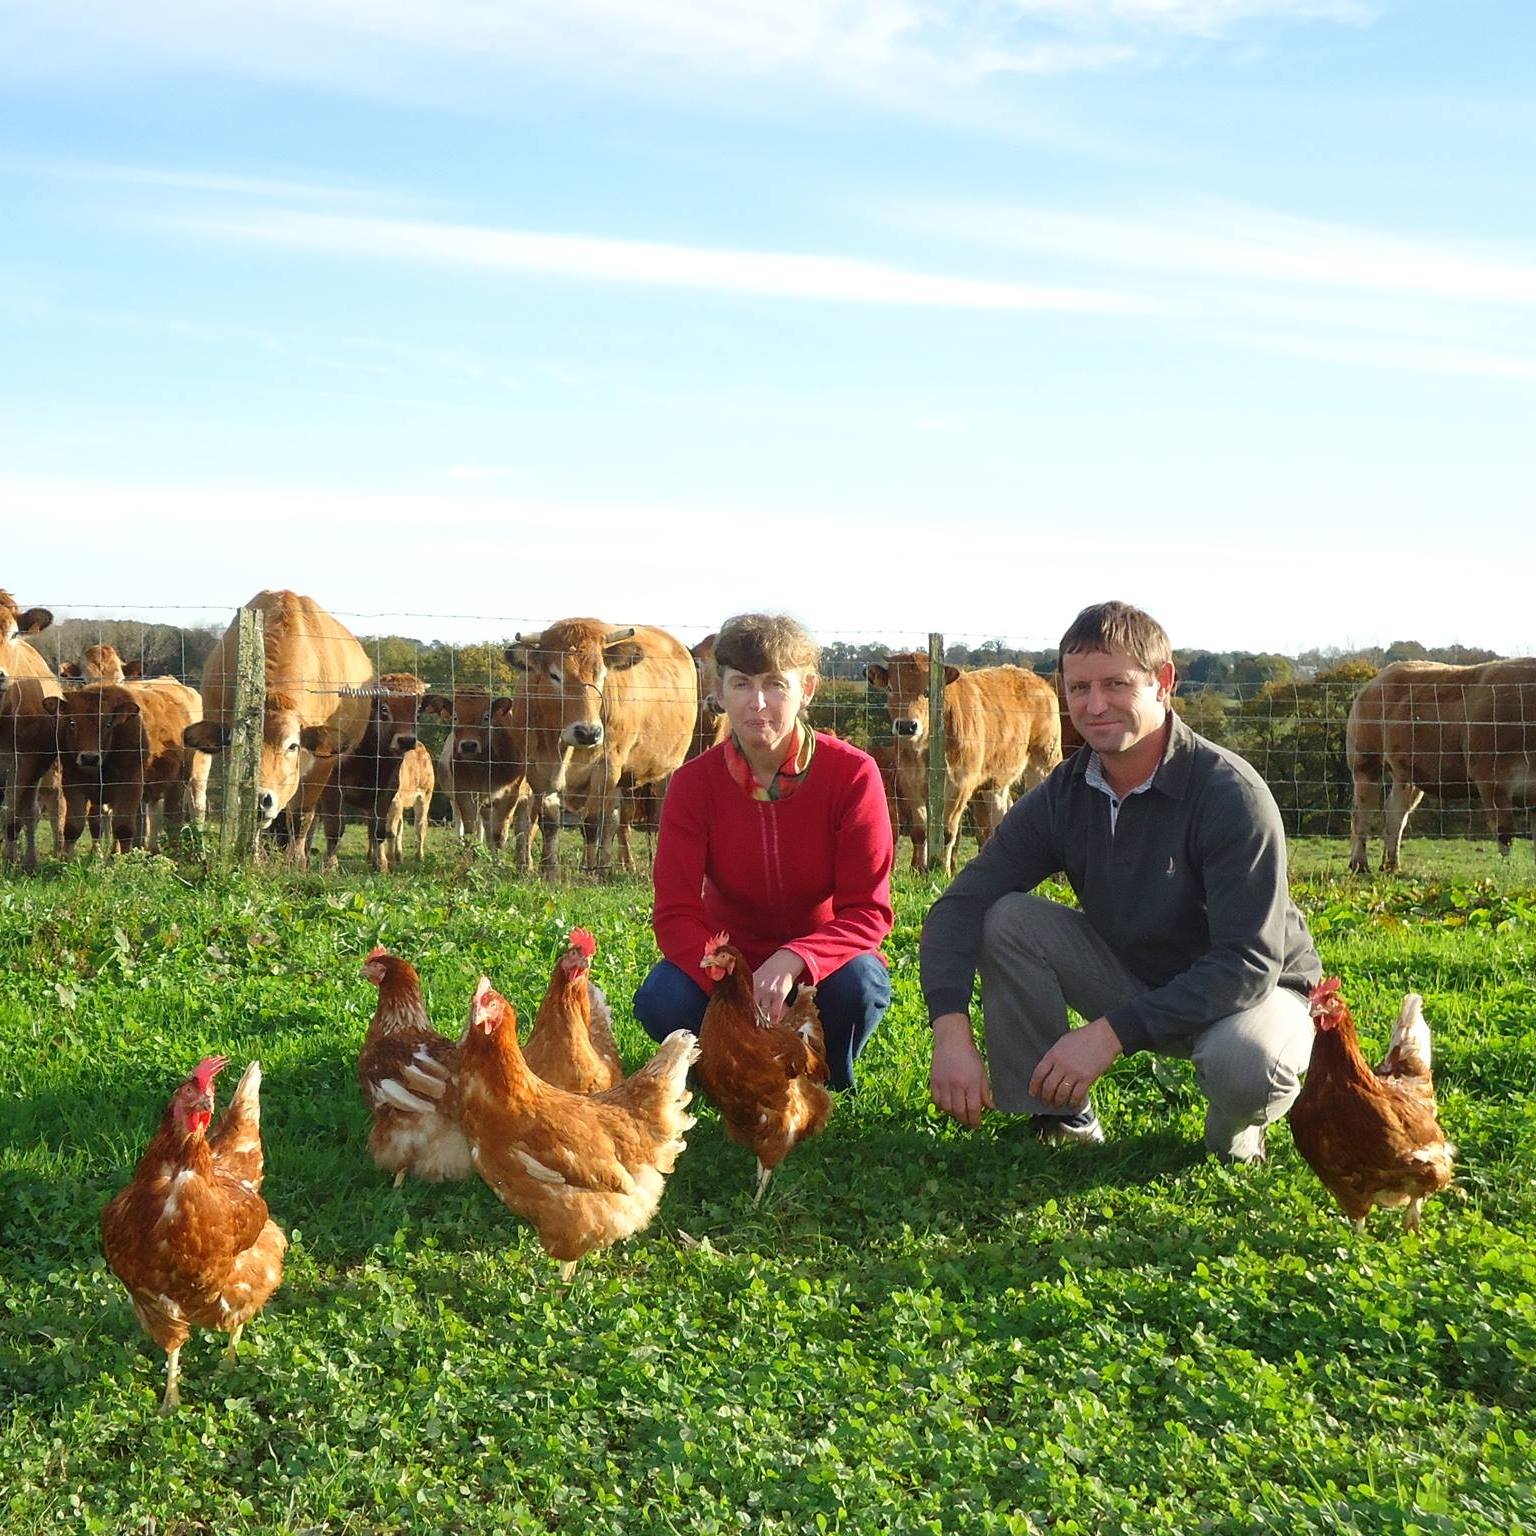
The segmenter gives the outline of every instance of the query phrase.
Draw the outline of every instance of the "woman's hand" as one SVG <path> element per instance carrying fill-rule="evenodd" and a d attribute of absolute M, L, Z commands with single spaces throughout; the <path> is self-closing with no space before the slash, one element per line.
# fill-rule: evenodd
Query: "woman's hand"
<path fill-rule="evenodd" d="M 753 990 L 759 1013 L 759 1023 L 765 1025 L 776 1024 L 783 1014 L 789 993 L 805 972 L 805 963 L 800 956 L 786 949 L 778 949 L 753 974 Z"/>

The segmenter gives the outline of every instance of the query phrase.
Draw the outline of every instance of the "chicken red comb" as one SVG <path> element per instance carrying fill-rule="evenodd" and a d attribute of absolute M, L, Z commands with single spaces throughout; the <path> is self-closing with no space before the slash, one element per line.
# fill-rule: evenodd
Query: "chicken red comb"
<path fill-rule="evenodd" d="M 229 1065 L 229 1058 L 218 1055 L 205 1057 L 193 1071 L 192 1076 L 200 1092 L 205 1094 L 211 1091 L 214 1079 L 225 1068 Z"/>
<path fill-rule="evenodd" d="M 365 963 L 377 960 L 389 955 L 389 951 L 381 944 L 376 944 L 366 957 Z"/>
<path fill-rule="evenodd" d="M 1322 979 L 1313 988 L 1310 995 L 1310 1001 L 1314 1004 L 1321 1003 L 1339 995 L 1342 990 L 1342 982 L 1340 977 L 1335 976 Z"/>
<path fill-rule="evenodd" d="M 726 931 L 721 931 L 708 941 L 705 948 L 705 959 L 711 957 L 724 947 L 730 943 L 730 934 Z"/>
<path fill-rule="evenodd" d="M 570 946 L 589 961 L 594 955 L 597 947 L 595 937 L 586 929 L 579 927 L 572 929 L 568 937 Z"/>

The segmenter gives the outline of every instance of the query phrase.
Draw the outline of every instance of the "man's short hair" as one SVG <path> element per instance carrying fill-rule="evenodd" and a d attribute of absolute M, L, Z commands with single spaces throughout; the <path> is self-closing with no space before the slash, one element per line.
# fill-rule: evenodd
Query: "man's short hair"
<path fill-rule="evenodd" d="M 1154 675 L 1172 660 L 1171 643 L 1162 626 L 1142 610 L 1121 601 L 1110 601 L 1086 607 L 1079 613 L 1061 639 L 1058 656 L 1058 669 L 1066 655 L 1085 652 L 1120 653 L 1131 657 L 1142 670 Z"/>
<path fill-rule="evenodd" d="M 716 665 L 754 676 L 766 673 L 799 670 L 814 672 L 819 664 L 820 648 L 800 623 L 787 615 L 742 614 L 730 617 L 722 624 L 716 638 L 714 654 Z"/>

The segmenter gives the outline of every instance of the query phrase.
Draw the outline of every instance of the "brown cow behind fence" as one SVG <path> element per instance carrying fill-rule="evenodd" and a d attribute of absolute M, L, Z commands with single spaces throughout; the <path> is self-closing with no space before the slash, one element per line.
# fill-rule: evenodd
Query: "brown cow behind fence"
<path fill-rule="evenodd" d="M 259 827 L 268 828 L 286 807 L 294 828 L 289 854 L 301 865 L 306 864 L 319 805 L 338 758 L 355 749 L 369 720 L 370 704 L 365 690 L 375 675 L 367 653 L 347 629 L 310 598 L 287 590 L 260 591 L 246 606 L 262 611 L 265 628 L 265 698 L 257 809 Z M 204 720 L 190 729 L 186 744 L 206 753 L 223 751 L 233 725 L 238 674 L 239 622 L 238 614 L 207 659 L 202 682 Z"/>
<path fill-rule="evenodd" d="M 206 812 L 207 757 L 184 745 L 184 733 L 201 718 L 201 700 L 197 692 L 168 677 L 149 681 L 86 685 L 44 705 L 55 721 L 66 808 L 62 855 L 69 858 L 88 820 L 97 846 L 105 844 L 109 824 L 111 844 L 117 853 L 150 845 L 150 818 L 156 807 L 163 807 L 167 831 L 173 833 L 189 819 L 200 822 Z"/>
<path fill-rule="evenodd" d="M 518 732 L 493 733 L 493 715 L 505 715 L 513 709 L 513 699 L 480 689 L 425 695 L 420 703 L 420 715 L 445 721 L 451 728 L 437 759 L 437 785 L 449 798 L 460 838 L 477 843 L 486 838 L 497 853 L 504 849 L 515 810 L 528 794 L 525 751 Z"/>
<path fill-rule="evenodd" d="M 36 868 L 36 832 L 39 815 L 46 815 L 54 829 L 56 847 L 63 835 L 63 800 L 53 741 L 53 722 L 42 711 L 43 699 L 62 696 L 62 687 L 44 659 L 25 638 L 45 631 L 53 621 L 51 611 L 37 607 L 23 611 L 7 591 L 0 590 L 0 725 L 0 799 L 5 805 L 5 856 L 14 859 L 18 837 L 26 835 L 26 868 Z"/>
<path fill-rule="evenodd" d="M 372 699 L 368 723 L 357 747 L 341 759 L 322 799 L 322 819 L 327 840 L 327 868 L 334 868 L 348 810 L 360 812 L 368 834 L 370 866 L 383 872 L 402 861 L 402 830 L 405 811 L 412 811 L 418 863 L 424 859 L 429 809 L 435 783 L 431 754 L 417 737 L 418 716 L 426 685 L 413 674 L 388 673 L 379 678 L 378 693 Z"/>
<path fill-rule="evenodd" d="M 984 843 L 1009 806 L 1013 786 L 1022 780 L 1032 788 L 1061 761 L 1058 701 L 1050 682 L 1031 671 L 1006 664 L 965 673 L 955 666 L 945 666 L 944 709 L 946 774 L 944 843 L 941 861 L 944 873 L 951 873 L 963 812 L 971 802 L 979 843 Z M 897 814 L 912 840 L 914 870 L 926 870 L 930 863 L 927 809 L 929 714 L 929 660 L 923 653 L 910 652 L 891 655 L 884 665 L 872 664 L 865 670 L 871 685 L 889 692 L 887 707 L 896 741 Z"/>
<path fill-rule="evenodd" d="M 1351 704 L 1346 730 L 1346 754 L 1353 783 L 1350 868 L 1358 873 L 1367 870 L 1370 825 L 1378 808 L 1382 812 L 1383 871 L 1397 870 L 1407 819 L 1428 792 L 1437 796 L 1479 795 L 1502 852 L 1509 853 L 1515 830 L 1515 807 L 1536 805 L 1536 659 L 1522 658 L 1461 666 L 1424 661 L 1403 661 L 1390 664 L 1363 686 Z"/>
<path fill-rule="evenodd" d="M 103 643 L 86 647 L 79 662 L 65 662 L 60 665 L 59 677 L 72 682 L 100 682 L 116 684 L 141 678 L 143 673 L 142 661 L 138 659 L 125 662 L 114 646 Z"/>
<path fill-rule="evenodd" d="M 584 867 L 599 872 L 607 868 L 609 836 L 620 827 L 621 779 L 637 790 L 665 780 L 686 759 L 697 723 L 698 684 L 694 657 L 667 632 L 646 626 L 618 628 L 595 619 L 563 619 L 536 635 L 520 636 L 505 656 L 525 674 L 518 700 L 527 700 L 528 780 L 538 800 L 543 837 L 541 863 L 546 872 L 554 869 L 560 806 L 569 806 L 581 817 L 586 841 Z M 626 838 L 620 844 L 622 867 L 632 867 Z"/>
<path fill-rule="evenodd" d="M 719 674 L 715 658 L 716 634 L 711 633 L 690 649 L 696 665 L 699 699 L 694 734 L 688 755 L 689 760 L 725 740 L 729 733 L 729 722 L 720 705 L 718 689 Z"/>

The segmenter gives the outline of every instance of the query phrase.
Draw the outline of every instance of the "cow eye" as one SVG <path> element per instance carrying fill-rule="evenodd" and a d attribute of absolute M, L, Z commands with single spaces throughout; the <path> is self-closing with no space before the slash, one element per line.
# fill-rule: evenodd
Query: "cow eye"
<path fill-rule="evenodd" d="M 297 753 L 299 749 L 299 743 L 295 741 L 288 744 L 285 750 L 289 753 Z"/>
<path fill-rule="evenodd" d="M 560 670 L 556 667 L 549 667 L 549 677 L 557 685 L 561 684 L 563 680 Z"/>

